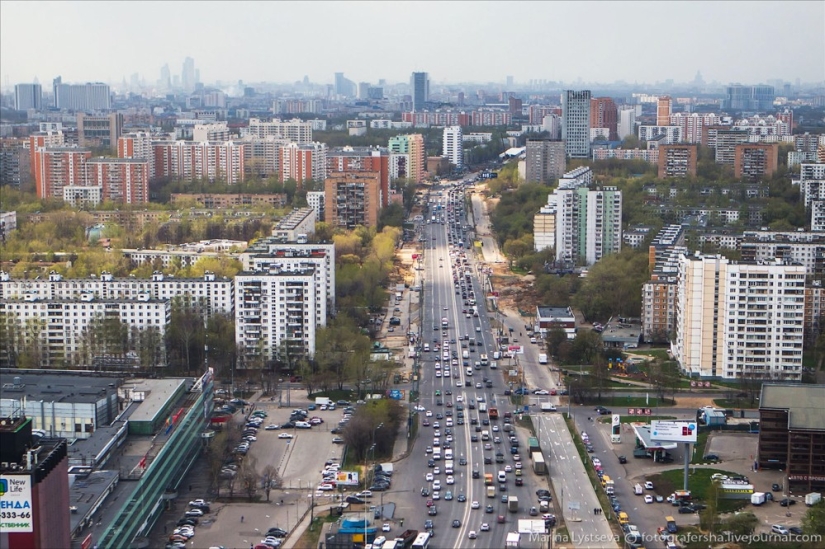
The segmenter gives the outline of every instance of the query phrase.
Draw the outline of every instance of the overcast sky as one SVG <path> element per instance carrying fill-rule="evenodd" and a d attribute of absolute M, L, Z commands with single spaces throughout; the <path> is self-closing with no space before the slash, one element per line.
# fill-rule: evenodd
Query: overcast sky
<path fill-rule="evenodd" d="M 0 65 L 3 86 L 38 79 L 46 87 L 59 74 L 65 82 L 102 81 L 116 83 L 136 72 L 150 84 L 158 80 L 161 66 L 168 62 L 173 75 L 180 74 L 184 57 L 192 56 L 204 82 L 293 82 L 307 76 L 315 83 L 332 83 L 334 72 L 341 71 L 355 82 L 408 81 L 411 71 L 429 71 L 432 82 L 502 82 L 511 74 L 517 83 L 537 79 L 560 81 L 654 83 L 672 79 L 677 82 L 691 81 L 699 70 L 706 82 L 755 84 L 772 79 L 808 82 L 825 81 L 825 1 L 756 1 L 710 2 L 691 1 L 509 2 L 449 2 L 347 1 L 327 2 L 58 2 L 1 0 L 0 5 Z"/>

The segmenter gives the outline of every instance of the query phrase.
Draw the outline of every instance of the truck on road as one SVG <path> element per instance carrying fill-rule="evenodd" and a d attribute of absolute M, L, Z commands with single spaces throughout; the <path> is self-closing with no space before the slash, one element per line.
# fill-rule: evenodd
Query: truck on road
<path fill-rule="evenodd" d="M 754 492 L 751 496 L 751 502 L 753 506 L 759 506 L 765 503 L 766 499 L 766 494 L 763 492 Z"/>
<path fill-rule="evenodd" d="M 508 499 L 508 511 L 512 513 L 514 513 L 518 512 L 518 497 L 516 496 L 509 496 Z"/>
<path fill-rule="evenodd" d="M 819 502 L 822 498 L 821 493 L 816 492 L 812 492 L 805 495 L 805 502 L 806 506 L 812 506 Z"/>
<path fill-rule="evenodd" d="M 493 484 L 493 474 L 491 473 L 485 473 L 484 476 L 484 481 L 485 485 L 489 486 Z"/>
<path fill-rule="evenodd" d="M 535 452 L 540 452 L 540 447 L 539 442 L 537 437 L 529 437 L 528 440 L 528 449 L 530 453 L 531 454 Z"/>
<path fill-rule="evenodd" d="M 490 407 L 488 411 L 488 415 L 490 420 L 498 419 L 498 411 L 496 407 Z"/>
<path fill-rule="evenodd" d="M 517 532 L 509 532 L 507 535 L 505 545 L 506 549 L 518 549 L 520 546 L 520 534 Z"/>
<path fill-rule="evenodd" d="M 540 406 L 541 411 L 546 412 L 553 412 L 557 411 L 557 410 L 556 406 L 552 403 L 548 402 L 542 402 L 541 401 Z"/>
<path fill-rule="evenodd" d="M 534 473 L 538 475 L 542 475 L 547 474 L 546 462 L 545 461 L 542 453 L 540 451 L 536 452 L 532 452 L 531 456 L 533 465 L 533 469 Z"/>
<path fill-rule="evenodd" d="M 547 364 L 548 362 L 548 358 L 546 353 L 541 353 L 538 358 L 539 364 Z"/>
<path fill-rule="evenodd" d="M 486 366 L 488 363 L 488 355 L 482 353 L 480 356 L 480 363 L 482 366 Z"/>

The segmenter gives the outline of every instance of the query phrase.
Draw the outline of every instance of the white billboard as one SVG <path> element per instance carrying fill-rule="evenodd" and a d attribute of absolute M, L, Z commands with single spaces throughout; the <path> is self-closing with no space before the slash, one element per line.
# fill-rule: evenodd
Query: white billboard
<path fill-rule="evenodd" d="M 0 534 L 7 533 L 29 533 L 33 532 L 31 476 L 27 475 L 1 475 L 0 480 Z"/>
<path fill-rule="evenodd" d="M 651 423 L 651 440 L 658 441 L 675 442 L 694 443 L 697 441 L 698 427 L 696 421 L 671 421 L 653 420 Z"/>
<path fill-rule="evenodd" d="M 359 484 L 359 476 L 358 472 L 344 471 L 338 471 L 336 474 L 336 483 L 340 485 L 350 486 Z"/>
<path fill-rule="evenodd" d="M 615 427 L 620 425 L 621 423 L 621 416 L 617 414 L 613 414 L 612 417 L 612 426 Z"/>

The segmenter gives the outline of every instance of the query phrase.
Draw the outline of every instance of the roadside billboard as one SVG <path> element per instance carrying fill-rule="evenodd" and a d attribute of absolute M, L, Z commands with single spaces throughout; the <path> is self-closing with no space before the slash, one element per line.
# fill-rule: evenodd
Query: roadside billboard
<path fill-rule="evenodd" d="M 359 485 L 359 476 L 358 472 L 344 471 L 338 471 L 336 474 L 336 483 L 340 485 L 350 486 Z"/>
<path fill-rule="evenodd" d="M 0 534 L 11 533 L 29 533 L 33 532 L 31 480 L 31 475 L 1 475 L 0 480 L 0 509 L 2 509 L 2 517 L 0 517 Z"/>
<path fill-rule="evenodd" d="M 695 421 L 671 421 L 653 420 L 651 423 L 651 440 L 656 441 L 692 443 L 697 443 L 698 426 Z"/>

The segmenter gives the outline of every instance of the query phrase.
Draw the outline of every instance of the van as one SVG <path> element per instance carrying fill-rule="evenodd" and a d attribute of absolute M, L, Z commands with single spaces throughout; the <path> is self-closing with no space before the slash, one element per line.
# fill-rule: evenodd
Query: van
<path fill-rule="evenodd" d="M 465 374 L 468 376 L 472 377 L 473 375 L 473 370 L 470 368 L 466 368 Z"/>
<path fill-rule="evenodd" d="M 494 498 L 496 494 L 496 491 L 494 486 L 487 486 L 487 497 L 490 498 Z"/>
<path fill-rule="evenodd" d="M 300 421 L 296 421 L 295 423 L 295 427 L 298 428 L 305 429 L 309 429 L 311 428 L 311 424 L 307 422 Z"/>
<path fill-rule="evenodd" d="M 424 353 L 425 352 L 429 352 L 430 350 L 430 348 L 429 343 L 425 343 L 423 346 Z"/>
<path fill-rule="evenodd" d="M 499 471 L 498 474 L 498 480 L 501 484 L 502 483 L 506 482 L 506 473 L 503 471 Z"/>
<path fill-rule="evenodd" d="M 618 520 L 620 525 L 624 525 L 629 523 L 629 517 L 626 512 L 623 511 L 618 513 Z"/>
<path fill-rule="evenodd" d="M 499 351 L 494 351 L 493 354 L 493 359 L 497 360 L 501 359 L 501 352 Z"/>
<path fill-rule="evenodd" d="M 469 354 L 468 350 L 464 350 L 463 352 L 462 350 L 462 358 L 465 359 L 469 359 Z"/>
<path fill-rule="evenodd" d="M 434 461 L 438 461 L 442 459 L 442 455 L 440 450 L 439 449 L 435 449 L 433 453 L 432 458 Z"/>
<path fill-rule="evenodd" d="M 445 450 L 445 460 L 452 460 L 453 458 L 453 450 L 450 448 L 446 449 Z"/>
<path fill-rule="evenodd" d="M 637 483 L 634 487 L 634 494 L 637 495 L 642 495 L 644 492 L 642 485 Z"/>

